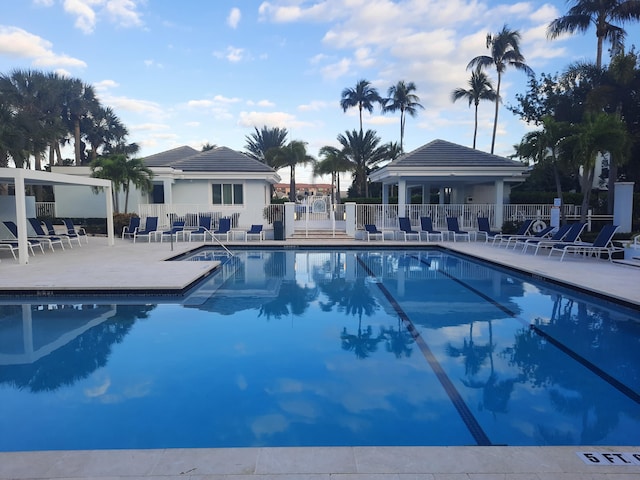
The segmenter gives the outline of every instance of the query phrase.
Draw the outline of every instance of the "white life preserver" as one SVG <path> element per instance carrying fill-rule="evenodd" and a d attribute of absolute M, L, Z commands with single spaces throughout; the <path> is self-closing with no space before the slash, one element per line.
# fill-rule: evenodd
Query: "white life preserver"
<path fill-rule="evenodd" d="M 531 230 L 535 233 L 537 233 L 541 231 L 547 227 L 546 223 L 544 221 L 540 220 L 535 220 L 537 221 L 534 221 L 531 227 Z"/>

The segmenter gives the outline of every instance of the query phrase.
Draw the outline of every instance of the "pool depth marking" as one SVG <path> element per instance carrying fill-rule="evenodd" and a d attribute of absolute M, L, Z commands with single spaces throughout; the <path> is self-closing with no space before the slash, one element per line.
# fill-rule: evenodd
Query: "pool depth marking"
<path fill-rule="evenodd" d="M 443 387 L 467 428 L 479 446 L 490 446 L 492 443 L 452 382 L 425 341 L 402 308 L 381 281 L 377 281 L 376 284 L 382 293 L 392 306 L 401 319 L 414 340 L 419 347 L 425 358 Z M 356 257 L 359 263 L 369 276 L 377 280 L 376 276 L 362 260 L 358 255 Z"/>
<path fill-rule="evenodd" d="M 438 272 L 489 302 L 497 308 L 513 318 L 519 320 L 530 328 L 535 333 L 546 340 L 568 356 L 582 365 L 624 395 L 636 403 L 640 404 L 640 395 L 632 389 L 609 374 L 582 356 L 547 333 L 537 326 L 529 323 L 522 319 L 514 312 L 482 292 L 458 278 L 453 276 L 444 270 L 438 268 Z M 426 265 L 430 265 L 419 257 L 413 256 L 411 257 Z"/>

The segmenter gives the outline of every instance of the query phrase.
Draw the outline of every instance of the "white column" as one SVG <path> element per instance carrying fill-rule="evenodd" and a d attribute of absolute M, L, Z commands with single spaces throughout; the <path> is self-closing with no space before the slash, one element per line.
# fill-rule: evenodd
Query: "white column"
<path fill-rule="evenodd" d="M 16 220 L 18 235 L 19 264 L 28 264 L 28 246 L 26 220 L 25 188 L 24 175 L 24 170 L 20 169 L 16 169 L 15 184 L 15 202 Z"/>
<path fill-rule="evenodd" d="M 172 188 L 173 180 L 171 179 L 163 179 L 164 201 L 165 204 L 171 205 L 173 204 L 172 193 Z M 211 203 L 211 194 L 209 194 L 209 203 Z"/>
<path fill-rule="evenodd" d="M 345 223 L 346 233 L 348 236 L 355 237 L 356 227 L 356 204 L 353 202 L 346 202 L 345 205 Z"/>
<path fill-rule="evenodd" d="M 295 230 L 295 203 L 291 202 L 286 202 L 284 205 L 284 221 L 285 231 L 284 233 L 285 239 L 292 236 Z"/>
<path fill-rule="evenodd" d="M 113 210 L 113 206 L 112 187 L 111 183 L 106 189 L 106 208 L 107 230 L 108 246 L 114 246 L 114 233 Z"/>
<path fill-rule="evenodd" d="M 614 187 L 614 217 L 613 224 L 619 226 L 617 232 L 624 233 L 630 233 L 632 230 L 633 193 L 634 182 L 615 182 Z"/>
<path fill-rule="evenodd" d="M 391 187 L 391 184 L 386 183 L 382 183 L 382 204 L 386 206 L 389 202 L 389 191 Z"/>
<path fill-rule="evenodd" d="M 504 197 L 504 179 L 499 179 L 494 182 L 495 188 L 495 226 L 499 231 L 502 227 L 503 223 Z"/>
<path fill-rule="evenodd" d="M 405 216 L 406 206 L 406 199 L 407 189 L 406 180 L 402 179 L 399 179 L 398 186 L 398 216 L 402 217 Z"/>

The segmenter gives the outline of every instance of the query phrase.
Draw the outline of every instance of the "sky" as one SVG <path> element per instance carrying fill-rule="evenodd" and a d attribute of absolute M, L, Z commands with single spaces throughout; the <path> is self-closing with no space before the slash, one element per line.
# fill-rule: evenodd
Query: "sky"
<path fill-rule="evenodd" d="M 545 30 L 550 21 L 563 15 L 570 6 L 564 0 L 509 2 L 473 0 L 209 0 L 0 0 L 0 74 L 10 74 L 15 68 L 53 71 L 79 79 L 94 86 L 102 105 L 111 107 L 129 130 L 128 141 L 140 145 L 140 157 L 187 145 L 199 150 L 206 143 L 244 151 L 247 137 L 263 126 L 287 128 L 290 140 L 306 141 L 309 154 L 317 158 L 318 150 L 325 145 L 338 146 L 337 135 L 359 128 L 357 107 L 344 112 L 340 106 L 341 92 L 365 78 L 384 98 L 398 81 L 413 82 L 424 109 L 406 120 L 404 145 L 407 152 L 438 138 L 471 147 L 473 139 L 473 110 L 464 99 L 452 104 L 451 91 L 459 87 L 467 88 L 471 72 L 466 68 L 471 58 L 488 53 L 485 43 L 487 33 L 500 31 L 504 25 L 521 33 L 521 52 L 536 75 L 563 72 L 573 61 L 595 62 L 596 40 L 594 28 L 585 33 L 548 41 Z M 503 106 L 515 103 L 515 94 L 526 92 L 526 74 L 512 69 L 504 73 L 501 91 L 504 105 L 500 108 L 495 153 L 507 157 L 526 132 L 536 127 L 524 124 Z M 375 130 L 383 143 L 400 141 L 400 113 L 382 114 L 377 107 L 372 114 L 364 113 L 364 128 Z M 480 103 L 477 148 L 490 152 L 494 110 L 493 103 Z M 640 46 L 640 23 L 626 25 L 628 46 Z M 314 178 L 308 169 L 299 169 L 295 178 L 299 182 L 328 182 L 327 178 Z M 286 182 L 288 170 L 279 171 Z M 495 84 L 495 71 L 488 71 Z"/>

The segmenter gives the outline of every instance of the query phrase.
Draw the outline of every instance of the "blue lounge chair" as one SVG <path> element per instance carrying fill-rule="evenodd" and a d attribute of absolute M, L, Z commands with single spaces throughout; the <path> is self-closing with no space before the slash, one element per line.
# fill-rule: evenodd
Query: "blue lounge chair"
<path fill-rule="evenodd" d="M 147 217 L 145 221 L 145 225 L 143 229 L 138 228 L 134 232 L 133 239 L 134 244 L 138 237 L 147 237 L 149 242 L 151 242 L 151 238 L 156 235 L 158 223 L 158 216 L 150 216 L 152 217 Z"/>
<path fill-rule="evenodd" d="M 3 221 L 3 223 L 13 238 L 8 239 L 8 243 L 17 245 L 18 239 L 18 229 L 16 224 L 12 221 Z M 35 255 L 34 246 L 40 248 L 44 255 L 44 249 L 42 244 L 38 239 L 27 238 L 27 244 L 30 251 L 32 255 Z"/>
<path fill-rule="evenodd" d="M 44 230 L 40 221 L 35 218 L 27 218 L 28 221 L 36 236 L 29 236 L 29 238 L 40 240 L 48 244 L 51 250 L 54 251 L 53 245 L 58 243 L 61 247 L 64 251 L 64 245 L 61 237 L 52 235 L 48 235 Z M 65 237 L 68 241 L 71 248 L 71 242 L 69 238 Z"/>
<path fill-rule="evenodd" d="M 54 226 L 50 220 L 44 219 L 43 222 L 45 226 L 46 230 L 49 235 L 56 236 L 64 237 L 68 239 L 70 244 L 74 239 L 79 243 L 77 244 L 81 246 L 80 236 L 76 235 L 70 235 L 66 233 L 62 232 L 62 233 L 56 231 Z"/>
<path fill-rule="evenodd" d="M 220 238 L 224 237 L 228 242 L 231 229 L 231 219 L 226 217 L 222 217 L 224 218 L 220 218 L 218 227 L 213 233 L 212 239 L 219 240 L 219 236 Z"/>
<path fill-rule="evenodd" d="M 378 230 L 375 224 L 365 224 L 364 226 L 366 235 L 367 237 L 367 241 L 370 241 L 372 239 L 376 240 L 377 239 L 384 240 L 383 233 L 382 231 Z"/>
<path fill-rule="evenodd" d="M 168 239 L 173 240 L 174 235 L 176 242 L 181 235 L 184 240 L 184 231 L 185 221 L 174 221 L 172 225 L 170 230 L 162 231 L 158 231 L 154 234 L 157 241 L 158 235 L 160 238 L 160 242 L 163 242 L 165 238 L 170 238 Z"/>
<path fill-rule="evenodd" d="M 128 226 L 124 226 L 122 232 L 122 239 L 127 238 L 133 238 L 134 233 L 137 228 L 139 228 L 140 224 L 140 218 L 136 216 L 134 216 L 130 218 L 129 224 Z"/>
<path fill-rule="evenodd" d="M 586 255 L 597 255 L 606 254 L 610 262 L 612 259 L 612 254 L 619 249 L 613 245 L 612 240 L 615 233 L 618 228 L 618 225 L 605 225 L 592 243 L 582 242 L 562 242 L 553 244 L 550 250 L 549 257 L 555 251 L 563 252 L 559 260 L 562 261 L 566 253 L 570 253 Z"/>
<path fill-rule="evenodd" d="M 438 230 L 434 230 L 432 221 L 431 217 L 426 216 L 424 217 L 420 217 L 421 226 L 420 237 L 421 239 L 423 234 L 424 234 L 426 241 L 429 241 L 431 236 L 438 238 L 442 241 L 444 240 L 443 236 L 443 232 Z"/>
<path fill-rule="evenodd" d="M 420 232 L 416 231 L 412 229 L 409 217 L 398 217 L 399 225 L 399 233 L 404 239 L 406 241 L 411 238 L 415 238 L 418 242 L 420 239 Z"/>
<path fill-rule="evenodd" d="M 73 221 L 68 218 L 63 220 L 64 224 L 66 228 L 66 235 L 72 237 L 76 236 L 81 244 L 80 239 L 84 238 L 86 243 L 88 243 L 88 235 L 86 234 L 86 230 L 82 227 L 78 227 L 74 225 Z"/>
<path fill-rule="evenodd" d="M 448 234 L 449 239 L 452 234 L 453 236 L 454 242 L 457 241 L 457 237 L 461 237 L 466 240 L 470 242 L 470 236 L 471 232 L 462 230 L 460 230 L 458 221 L 458 217 L 448 217 L 446 218 Z"/>
<path fill-rule="evenodd" d="M 492 244 L 500 246 L 503 242 L 507 242 L 509 238 L 516 237 L 523 237 L 527 236 L 532 224 L 533 224 L 534 219 L 528 219 L 523 222 L 519 227 L 515 234 L 497 234 L 492 237 Z"/>
<path fill-rule="evenodd" d="M 211 217 L 209 216 L 203 215 L 198 217 L 198 227 L 193 230 L 185 230 L 187 233 L 190 242 L 194 236 L 202 236 L 202 240 L 206 242 L 207 235 L 213 238 L 213 232 L 211 232 Z"/>
<path fill-rule="evenodd" d="M 485 243 L 492 239 L 497 235 L 502 233 L 498 231 L 491 231 L 490 226 L 489 217 L 477 217 L 478 229 L 476 233 L 476 240 L 479 235 L 485 237 Z"/>
<path fill-rule="evenodd" d="M 14 260 L 17 260 L 16 251 L 19 251 L 19 247 L 17 242 L 8 240 L 0 240 L 0 249 L 4 249 L 8 250 L 12 253 Z"/>
<path fill-rule="evenodd" d="M 525 254 L 530 246 L 535 246 L 534 256 L 535 254 L 536 256 L 540 248 L 551 248 L 552 245 L 559 242 L 573 242 L 579 240 L 579 236 L 586 224 L 582 223 L 575 223 L 571 224 L 567 224 L 558 228 L 558 229 L 549 239 L 529 240 L 523 241 L 523 251 Z"/>
<path fill-rule="evenodd" d="M 250 229 L 245 234 L 245 241 L 249 241 L 248 240 L 257 238 L 258 240 L 262 241 L 264 233 L 262 224 L 253 224 Z"/>

